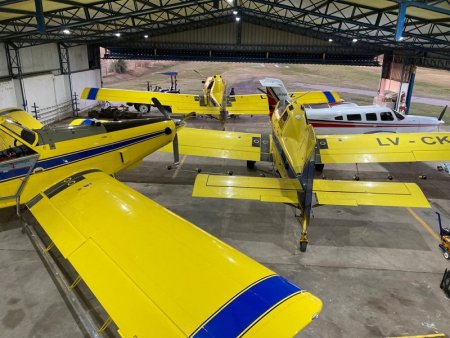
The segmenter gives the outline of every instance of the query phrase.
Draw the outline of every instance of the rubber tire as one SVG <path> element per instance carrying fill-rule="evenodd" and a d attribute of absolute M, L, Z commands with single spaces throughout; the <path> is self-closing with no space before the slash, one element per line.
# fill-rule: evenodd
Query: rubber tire
<path fill-rule="evenodd" d="M 150 110 L 151 106 L 149 105 L 143 104 L 139 104 L 137 109 L 140 113 L 144 114 L 150 112 Z"/>
<path fill-rule="evenodd" d="M 323 171 L 324 167 L 324 164 L 315 164 L 315 170 L 320 172 Z"/>
<path fill-rule="evenodd" d="M 247 160 L 247 168 L 250 169 L 254 169 L 255 167 L 255 165 L 256 161 L 251 161 Z"/>
<path fill-rule="evenodd" d="M 300 242 L 299 244 L 299 248 L 301 252 L 306 252 L 307 248 L 307 244 L 309 243 L 306 242 Z"/>
<path fill-rule="evenodd" d="M 448 260 L 449 258 L 450 260 L 450 254 L 448 252 L 444 252 L 443 254 L 444 258 Z"/>

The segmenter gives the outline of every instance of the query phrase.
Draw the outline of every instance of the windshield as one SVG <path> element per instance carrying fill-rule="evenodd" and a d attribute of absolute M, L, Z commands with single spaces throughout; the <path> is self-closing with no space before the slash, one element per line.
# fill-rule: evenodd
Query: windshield
<path fill-rule="evenodd" d="M 399 120 L 403 120 L 405 117 L 405 116 L 401 114 L 397 111 L 394 110 L 394 113 Z"/>
<path fill-rule="evenodd" d="M 20 123 L 9 118 L 2 120 L 1 126 L 6 130 L 4 134 L 6 138 L 11 138 L 15 140 L 15 143 L 19 142 L 22 140 L 32 145 L 36 142 L 37 136 L 35 132 L 31 130 L 20 124 Z"/>

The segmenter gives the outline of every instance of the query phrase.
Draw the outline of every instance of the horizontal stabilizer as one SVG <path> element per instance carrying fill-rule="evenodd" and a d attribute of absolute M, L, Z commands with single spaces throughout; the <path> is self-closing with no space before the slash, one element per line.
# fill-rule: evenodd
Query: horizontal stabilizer
<path fill-rule="evenodd" d="M 321 162 L 325 164 L 330 163 L 367 163 L 390 162 L 440 161 L 445 161 L 450 160 L 450 133 L 446 132 L 437 132 L 433 133 L 410 133 L 388 134 L 372 134 L 336 135 L 320 136 L 317 141 L 319 146 Z"/>
<path fill-rule="evenodd" d="M 229 159 L 254 161 L 269 160 L 270 154 L 270 145 L 269 136 L 253 133 L 234 132 L 191 128 L 183 128 L 178 131 L 179 143 L 179 150 L 180 154 L 198 156 L 212 157 Z M 172 152 L 174 147 L 170 144 L 158 150 L 165 152 Z"/>
<path fill-rule="evenodd" d="M 244 334 L 264 336 L 269 332 L 269 336 L 293 336 L 311 321 L 321 310 L 321 301 L 311 294 L 292 284 L 282 277 L 120 182 L 102 172 L 88 171 L 68 178 L 38 195 L 28 203 L 28 207 L 65 259 L 69 261 L 118 327 L 122 337 L 216 337 L 220 336 L 237 337 Z"/>
<path fill-rule="evenodd" d="M 207 197 L 241 199 L 257 200 L 265 202 L 298 203 L 297 191 L 300 187 L 298 180 L 293 179 L 258 177 L 234 176 L 208 175 L 206 174 L 198 174 L 194 185 L 193 196 L 198 197 Z"/>
<path fill-rule="evenodd" d="M 334 180 L 313 180 L 313 190 L 316 195 L 319 204 L 330 205 L 356 206 L 361 205 L 407 207 L 419 207 L 430 208 L 429 204 L 421 189 L 414 183 L 379 182 L 346 181 Z M 258 177 L 230 176 L 199 174 L 196 179 L 192 196 L 199 197 L 243 199 L 257 200 L 265 202 L 275 202 L 297 204 L 298 200 L 297 194 L 300 188 L 298 180 L 293 179 Z"/>
<path fill-rule="evenodd" d="M 429 203 L 420 188 L 415 183 L 379 182 L 348 181 L 334 180 L 314 180 L 313 189 L 316 195 L 319 204 L 356 206 L 360 205 L 381 206 L 406 207 L 417 207 L 430 208 Z"/>

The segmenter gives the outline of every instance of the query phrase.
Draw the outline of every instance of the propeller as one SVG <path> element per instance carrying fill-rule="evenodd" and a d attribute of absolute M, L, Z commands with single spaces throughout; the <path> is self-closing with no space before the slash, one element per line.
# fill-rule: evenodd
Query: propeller
<path fill-rule="evenodd" d="M 447 107 L 447 105 L 446 105 L 440 114 L 438 118 L 438 121 L 441 121 L 443 118 L 445 114 Z"/>
<path fill-rule="evenodd" d="M 152 101 L 154 105 L 161 113 L 167 120 L 173 120 L 177 129 L 180 127 L 184 126 L 185 124 L 184 120 L 192 116 L 195 113 L 191 113 L 187 115 L 184 119 L 172 119 L 167 111 L 161 103 L 157 98 L 153 97 Z M 179 157 L 179 153 L 178 134 L 176 133 L 172 142 L 173 146 L 174 161 L 173 164 L 168 166 L 169 170 L 179 165 L 180 158 Z"/>

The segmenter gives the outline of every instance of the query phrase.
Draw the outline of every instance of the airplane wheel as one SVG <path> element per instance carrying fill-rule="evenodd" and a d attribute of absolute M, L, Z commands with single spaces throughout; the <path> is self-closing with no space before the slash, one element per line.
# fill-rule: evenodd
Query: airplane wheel
<path fill-rule="evenodd" d="M 227 171 L 227 173 L 230 177 L 231 176 L 233 175 L 233 171 L 229 170 L 231 171 Z"/>
<path fill-rule="evenodd" d="M 316 171 L 323 171 L 324 167 L 324 164 L 315 164 L 315 167 Z"/>
<path fill-rule="evenodd" d="M 388 180 L 392 180 L 393 178 L 393 176 L 392 175 L 388 175 L 387 178 Z"/>
<path fill-rule="evenodd" d="M 449 252 L 444 252 L 443 254 L 444 258 L 448 260 L 449 258 L 450 260 L 450 256 Z"/>
<path fill-rule="evenodd" d="M 360 179 L 358 175 L 354 175 L 356 176 L 353 176 L 353 178 L 355 181 L 359 181 Z"/>
<path fill-rule="evenodd" d="M 256 161 L 247 161 L 247 168 L 250 169 L 254 169 L 255 167 L 255 165 Z"/>
<path fill-rule="evenodd" d="M 150 107 L 152 106 L 144 104 L 139 104 L 137 109 L 139 112 L 144 114 L 149 112 L 150 111 Z"/>
<path fill-rule="evenodd" d="M 309 243 L 306 242 L 300 242 L 300 246 L 299 248 L 301 252 L 305 252 L 307 248 L 307 244 Z"/>

